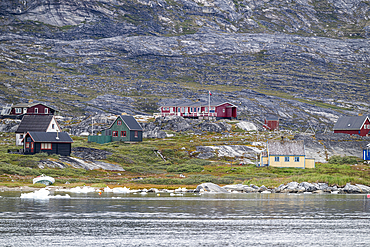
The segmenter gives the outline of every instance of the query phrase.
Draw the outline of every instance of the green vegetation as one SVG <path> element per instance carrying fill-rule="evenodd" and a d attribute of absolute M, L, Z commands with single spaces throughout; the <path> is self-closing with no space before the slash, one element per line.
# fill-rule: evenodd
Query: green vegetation
<path fill-rule="evenodd" d="M 325 182 L 331 185 L 343 186 L 347 183 L 358 183 L 370 185 L 370 167 L 364 164 L 356 157 L 346 157 L 334 156 L 330 158 L 328 163 L 317 163 L 315 169 L 277 168 L 269 167 L 257 167 L 253 164 L 240 165 L 238 159 L 229 157 L 215 157 L 209 160 L 204 160 L 196 158 L 197 153 L 195 151 L 197 146 L 236 144 L 249 145 L 258 138 L 256 132 L 240 132 L 233 128 L 227 137 L 215 133 L 199 136 L 185 134 L 163 139 L 145 139 L 142 143 L 134 144 L 112 143 L 104 144 L 88 143 L 85 137 L 73 137 L 75 146 L 81 146 L 101 149 L 114 153 L 107 158 L 107 162 L 113 163 L 123 167 L 126 172 L 119 172 L 98 170 L 88 171 L 71 167 L 63 169 L 49 168 L 39 169 L 38 164 L 43 160 L 57 160 L 61 157 L 55 155 L 39 154 L 31 156 L 7 153 L 7 149 L 17 149 L 13 144 L 13 133 L 0 133 L 0 186 L 6 186 L 15 187 L 30 184 L 35 176 L 43 174 L 55 177 L 57 185 L 70 186 L 92 185 L 97 187 L 116 186 L 125 186 L 133 188 L 157 187 L 168 188 L 173 188 L 185 185 L 189 188 L 195 188 L 199 183 L 210 182 L 222 185 L 235 183 L 252 184 L 259 186 L 276 187 L 283 183 L 294 181 L 299 182 Z M 271 133 L 259 133 L 258 140 L 263 141 L 280 137 Z M 293 136 L 286 136 L 287 139 Z"/>

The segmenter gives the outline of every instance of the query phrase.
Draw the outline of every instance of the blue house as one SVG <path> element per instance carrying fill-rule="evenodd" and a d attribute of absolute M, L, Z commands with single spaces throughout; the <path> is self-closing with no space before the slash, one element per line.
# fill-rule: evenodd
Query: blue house
<path fill-rule="evenodd" d="M 367 148 L 363 150 L 363 160 L 370 160 L 370 142 L 367 146 Z"/>

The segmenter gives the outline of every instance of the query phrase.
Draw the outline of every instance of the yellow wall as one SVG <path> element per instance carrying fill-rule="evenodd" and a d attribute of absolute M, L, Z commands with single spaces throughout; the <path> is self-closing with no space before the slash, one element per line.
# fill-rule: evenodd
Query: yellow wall
<path fill-rule="evenodd" d="M 305 166 L 305 157 L 303 156 L 286 156 L 289 157 L 289 161 L 287 163 L 285 160 L 285 156 L 269 156 L 269 166 L 274 167 L 289 167 L 300 168 L 304 168 Z M 299 157 L 299 162 L 295 162 L 294 159 L 295 161 L 294 157 Z M 279 161 L 275 161 L 275 157 L 279 157 Z"/>
<path fill-rule="evenodd" d="M 305 168 L 315 168 L 315 160 L 311 158 L 306 158 L 306 161 Z"/>
<path fill-rule="evenodd" d="M 267 156 L 263 156 L 261 155 L 260 161 L 260 165 L 263 166 L 268 164 L 268 157 Z"/>

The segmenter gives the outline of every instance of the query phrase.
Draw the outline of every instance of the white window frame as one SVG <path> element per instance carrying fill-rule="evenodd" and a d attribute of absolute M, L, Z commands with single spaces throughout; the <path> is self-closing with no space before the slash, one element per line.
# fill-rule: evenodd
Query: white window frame
<path fill-rule="evenodd" d="M 52 148 L 52 143 L 41 143 L 41 150 L 51 150 Z"/>
<path fill-rule="evenodd" d="M 22 113 L 22 108 L 15 108 L 15 113 Z"/>
<path fill-rule="evenodd" d="M 46 108 L 44 110 L 45 115 L 46 114 L 50 113 L 47 111 L 50 109 Z"/>
<path fill-rule="evenodd" d="M 38 108 L 34 108 L 34 113 L 38 113 Z"/>
<path fill-rule="evenodd" d="M 289 156 L 285 156 L 284 159 L 285 162 L 290 162 L 290 157 Z"/>

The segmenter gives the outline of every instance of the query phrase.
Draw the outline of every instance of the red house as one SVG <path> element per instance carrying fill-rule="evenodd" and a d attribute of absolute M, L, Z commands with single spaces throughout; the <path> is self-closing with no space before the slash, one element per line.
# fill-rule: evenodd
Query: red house
<path fill-rule="evenodd" d="M 237 106 L 229 102 L 213 102 L 207 103 L 209 102 L 193 102 L 187 103 L 173 104 L 165 105 L 159 108 L 162 117 L 174 115 L 179 116 L 190 118 L 203 118 L 214 117 L 218 120 L 219 119 L 228 119 L 237 118 Z"/>
<path fill-rule="evenodd" d="M 28 115 L 38 114 L 39 115 L 54 115 L 57 110 L 44 104 L 40 103 L 21 103 L 12 106 L 8 115 L 13 116 L 18 116 L 27 114 Z"/>
<path fill-rule="evenodd" d="M 279 118 L 276 116 L 268 116 L 267 118 L 266 116 L 263 127 L 268 130 L 278 130 L 279 128 Z"/>
<path fill-rule="evenodd" d="M 335 125 L 334 126 L 334 133 L 343 133 L 352 135 L 355 134 L 362 136 L 367 136 L 369 135 L 370 125 L 370 121 L 368 116 L 359 116 L 353 117 L 345 116 L 341 116 L 337 121 Z"/>

